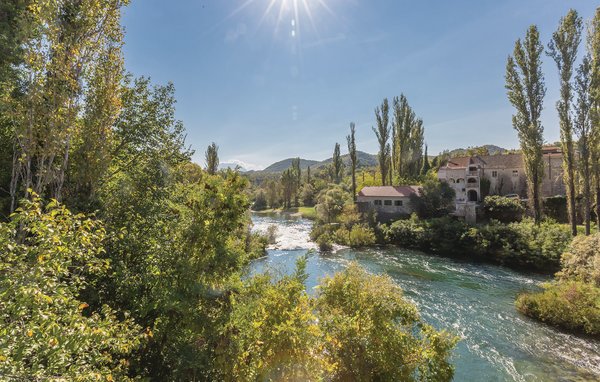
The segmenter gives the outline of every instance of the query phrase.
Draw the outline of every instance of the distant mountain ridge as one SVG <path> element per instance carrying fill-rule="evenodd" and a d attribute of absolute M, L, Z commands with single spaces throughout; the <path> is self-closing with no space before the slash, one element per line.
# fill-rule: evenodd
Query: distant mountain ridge
<path fill-rule="evenodd" d="M 481 148 L 485 148 L 491 156 L 492 155 L 501 154 L 507 152 L 508 150 L 499 146 L 489 144 L 485 145 L 465 148 L 458 148 L 444 152 L 453 157 L 462 156 L 466 156 L 469 150 L 475 150 Z M 292 161 L 296 158 L 287 158 L 270 165 L 264 169 L 259 171 L 250 171 L 257 173 L 280 173 L 291 167 Z M 359 160 L 359 167 L 374 167 L 378 166 L 378 160 L 376 155 L 367 153 L 362 151 L 357 151 L 357 155 Z M 300 166 L 302 170 L 306 170 L 309 165 L 313 169 L 317 169 L 332 163 L 332 157 L 320 161 L 300 158 Z M 350 159 L 349 154 L 342 155 L 342 160 L 346 166 L 350 166 Z M 429 156 L 430 161 L 436 156 Z"/>
<path fill-rule="evenodd" d="M 288 158 L 274 163 L 262 170 L 260 172 L 269 173 L 275 173 L 282 172 L 291 167 L 292 161 L 296 158 Z M 360 151 L 357 151 L 357 155 L 359 163 L 359 167 L 370 167 L 375 166 L 378 164 L 376 155 L 371 154 Z M 300 158 L 300 168 L 303 170 L 310 166 L 313 170 L 327 165 L 332 162 L 332 157 L 321 161 Z M 345 165 L 350 165 L 350 159 L 349 154 L 341 155 Z"/>

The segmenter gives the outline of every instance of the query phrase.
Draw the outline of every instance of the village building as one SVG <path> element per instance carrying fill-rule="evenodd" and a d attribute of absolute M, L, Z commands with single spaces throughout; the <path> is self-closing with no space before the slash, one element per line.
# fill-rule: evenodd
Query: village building
<path fill-rule="evenodd" d="M 360 212 L 375 212 L 379 221 L 386 221 L 395 220 L 404 217 L 409 216 L 414 210 L 410 200 L 411 195 L 418 195 L 419 190 L 419 186 L 374 186 L 370 187 L 365 187 L 357 194 L 357 205 Z"/>
<path fill-rule="evenodd" d="M 486 195 L 492 195 L 513 196 L 523 199 L 527 198 L 527 181 L 522 153 L 512 153 L 510 154 L 486 155 L 480 155 L 450 158 L 445 165 L 438 170 L 438 179 L 445 181 L 453 188 L 456 194 L 455 198 L 456 216 L 466 216 L 470 210 L 475 210 L 469 206 L 480 203 Z M 543 151 L 544 171 L 541 188 L 542 197 L 549 197 L 559 195 L 565 195 L 565 186 L 563 180 L 562 155 L 559 147 L 544 147 Z"/>

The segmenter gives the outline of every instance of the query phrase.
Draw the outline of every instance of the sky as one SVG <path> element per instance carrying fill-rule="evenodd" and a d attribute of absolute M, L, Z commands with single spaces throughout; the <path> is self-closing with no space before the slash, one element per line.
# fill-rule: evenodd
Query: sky
<path fill-rule="evenodd" d="M 177 97 L 176 116 L 185 124 L 188 142 L 196 151 L 193 161 L 204 165 L 204 151 L 211 142 L 217 142 L 221 162 L 236 163 L 247 169 L 261 169 L 276 161 L 291 157 L 321 160 L 331 156 L 336 141 L 341 144 L 344 152 L 350 122 L 356 122 L 358 150 L 377 153 L 377 141 L 371 127 L 375 125 L 374 109 L 385 99 L 404 94 L 425 125 L 425 139 L 431 155 L 446 149 L 491 144 L 516 149 L 519 142 L 511 124 L 512 107 L 507 99 L 504 78 L 507 55 L 512 53 L 515 41 L 523 37 L 530 24 L 538 25 L 543 43 L 547 44 L 560 19 L 572 7 L 587 21 L 593 17 L 596 4 L 590 0 L 363 0 L 133 0 L 124 12 L 126 69 L 137 76 L 148 76 L 157 84 L 174 83 Z M 559 139 L 558 119 L 555 105 L 559 96 L 557 68 L 549 57 L 544 57 L 544 72 L 547 89 L 542 118 L 546 141 L 552 143 Z"/>

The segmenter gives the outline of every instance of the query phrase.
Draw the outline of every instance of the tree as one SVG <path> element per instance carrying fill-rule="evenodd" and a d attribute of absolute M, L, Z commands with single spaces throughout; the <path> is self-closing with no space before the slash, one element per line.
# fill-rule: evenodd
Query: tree
<path fill-rule="evenodd" d="M 223 330 L 225 348 L 220 357 L 219 364 L 223 374 L 219 380 L 230 381 L 315 381 L 320 380 L 325 369 L 324 359 L 320 353 L 322 335 L 318 326 L 318 320 L 313 311 L 311 298 L 306 292 L 304 284 L 308 276 L 305 271 L 307 257 L 301 257 L 297 263 L 296 270 L 292 275 L 284 276 L 276 281 L 271 274 L 257 275 L 250 279 L 242 290 L 231 297 L 231 314 Z"/>
<path fill-rule="evenodd" d="M 451 381 L 454 374 L 454 368 L 448 361 L 458 338 L 444 331 L 439 332 L 422 321 L 415 306 L 404 298 L 402 291 L 387 275 L 371 275 L 355 264 L 351 264 L 347 269 L 323 280 L 318 291 L 316 306 L 320 329 L 328 337 L 324 344 L 324 354 L 329 364 L 336 365 L 329 380 L 336 381 Z"/>
<path fill-rule="evenodd" d="M 577 233 L 575 174 L 575 155 L 573 137 L 573 124 L 571 112 L 572 94 L 572 78 L 579 45 L 581 41 L 581 35 L 583 27 L 582 21 L 575 10 L 571 9 L 565 17 L 561 18 L 558 29 L 553 34 L 552 39 L 548 45 L 547 53 L 555 62 L 558 68 L 560 78 L 561 98 L 557 103 L 557 107 L 560 123 L 562 155 L 569 211 L 569 218 L 571 225 L 572 235 L 576 237 Z"/>
<path fill-rule="evenodd" d="M 320 220 L 327 223 L 335 222 L 338 217 L 342 212 L 345 204 L 348 202 L 349 196 L 347 192 L 339 185 L 331 185 L 331 186 L 321 191 L 317 198 L 316 212 Z"/>
<path fill-rule="evenodd" d="M 426 176 L 430 169 L 431 169 L 431 165 L 428 156 L 428 148 L 429 147 L 425 146 L 425 150 L 423 158 L 423 164 L 421 168 L 421 175 Z"/>
<path fill-rule="evenodd" d="M 348 148 L 351 164 L 352 189 L 352 193 L 353 201 L 356 201 L 356 169 L 358 165 L 358 162 L 355 138 L 355 125 L 352 121 L 350 124 L 350 135 L 347 136 L 347 140 Z"/>
<path fill-rule="evenodd" d="M 218 150 L 219 148 L 214 142 L 210 145 L 209 145 L 205 153 L 206 170 L 209 174 L 214 175 L 218 170 L 219 163 Z"/>
<path fill-rule="evenodd" d="M 86 288 L 91 288 L 95 279 L 109 272 L 109 263 L 104 257 L 104 249 L 101 244 L 105 237 L 105 232 L 100 222 L 81 215 L 74 215 L 54 200 L 44 206 L 34 194 L 33 201 L 24 200 L 9 222 L 0 224 L 0 291 L 0 374 L 4 378 L 19 380 L 81 380 L 82 375 L 92 379 L 113 380 L 130 380 L 127 365 L 136 359 L 134 355 L 146 337 L 125 311 L 117 312 L 107 305 L 97 305 L 84 298 Z"/>
<path fill-rule="evenodd" d="M 540 116 L 543 106 L 543 98 L 546 92 L 541 66 L 541 56 L 543 49 L 539 39 L 539 34 L 537 26 L 533 25 L 528 28 L 524 43 L 520 39 L 516 41 L 513 56 L 508 56 L 506 72 L 506 87 L 509 100 L 516 110 L 512 118 L 513 126 L 518 133 L 527 177 L 530 205 L 533 210 L 536 223 L 541 222 L 541 211 L 542 205 L 540 188 L 544 170 L 542 154 L 543 136 L 543 127 L 540 120 Z"/>
<path fill-rule="evenodd" d="M 332 179 L 336 184 L 341 182 L 343 175 L 344 169 L 344 165 L 343 161 L 341 157 L 340 147 L 339 143 L 336 143 L 334 149 L 332 160 L 331 168 L 332 174 Z"/>
<path fill-rule="evenodd" d="M 375 113 L 377 124 L 377 130 L 373 126 L 372 129 L 376 135 L 379 145 L 378 159 L 383 186 L 387 185 L 388 169 L 390 161 L 390 146 L 388 142 L 390 138 L 389 117 L 389 107 L 387 98 L 385 98 L 380 106 L 376 107 Z"/>
<path fill-rule="evenodd" d="M 410 195 L 410 202 L 418 216 L 424 219 L 429 218 L 440 217 L 446 215 L 451 211 L 455 197 L 455 193 L 451 186 L 446 182 L 435 179 L 427 179 L 420 188 L 418 195 L 414 194 Z"/>
<path fill-rule="evenodd" d="M 295 205 L 297 207 L 299 206 L 300 188 L 301 190 L 302 180 L 300 163 L 300 159 L 299 157 L 292 160 L 291 168 L 292 176 L 294 177 L 293 186 L 293 190 Z"/>
<path fill-rule="evenodd" d="M 591 149 L 592 172 L 594 180 L 595 197 L 597 225 L 598 230 L 600 233 L 600 8 L 597 8 L 588 32 L 588 51 L 591 57 L 591 75 L 590 90 L 591 112 L 590 116 L 592 128 L 590 145 Z"/>
<path fill-rule="evenodd" d="M 29 197 L 31 189 L 39 195 L 62 199 L 73 142 L 78 137 L 82 122 L 81 117 L 86 105 L 106 111 L 109 118 L 93 118 L 95 127 L 102 125 L 104 131 L 108 122 L 113 119 L 118 106 L 113 104 L 114 92 L 119 87 L 120 75 L 108 75 L 120 72 L 122 36 L 120 21 L 121 7 L 127 3 L 122 0 L 111 0 L 103 2 L 84 0 L 75 2 L 37 2 L 28 8 L 27 27 L 23 32 L 23 61 L 19 66 L 19 77 L 24 79 L 24 83 L 14 82 L 14 90 L 21 93 L 19 97 L 9 99 L 11 115 L 15 124 L 15 141 L 10 189 L 12 210 L 20 196 Z"/>
<path fill-rule="evenodd" d="M 578 138 L 578 145 L 580 158 L 579 171 L 583 180 L 583 193 L 584 215 L 585 234 L 589 236 L 591 228 L 591 215 L 592 195 L 591 191 L 592 166 L 591 157 L 594 150 L 593 145 L 592 127 L 590 115 L 591 109 L 591 98 L 590 94 L 591 88 L 591 61 L 589 55 L 586 55 L 578 69 L 574 87 L 577 97 L 575 107 L 574 130 Z"/>

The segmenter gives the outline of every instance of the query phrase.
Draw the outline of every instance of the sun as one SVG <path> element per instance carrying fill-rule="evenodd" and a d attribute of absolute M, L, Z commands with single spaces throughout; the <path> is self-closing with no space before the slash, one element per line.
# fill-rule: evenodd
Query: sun
<path fill-rule="evenodd" d="M 233 11 L 230 16 L 234 15 L 251 5 L 256 6 L 264 5 L 264 10 L 258 24 L 259 28 L 265 20 L 271 16 L 276 15 L 276 18 L 274 34 L 277 34 L 284 19 L 291 18 L 290 24 L 292 28 L 290 32 L 291 37 L 300 37 L 301 25 L 303 28 L 305 23 L 309 23 L 315 34 L 319 35 L 315 19 L 315 13 L 324 11 L 332 15 L 335 15 L 325 0 L 245 0 L 242 4 Z"/>

